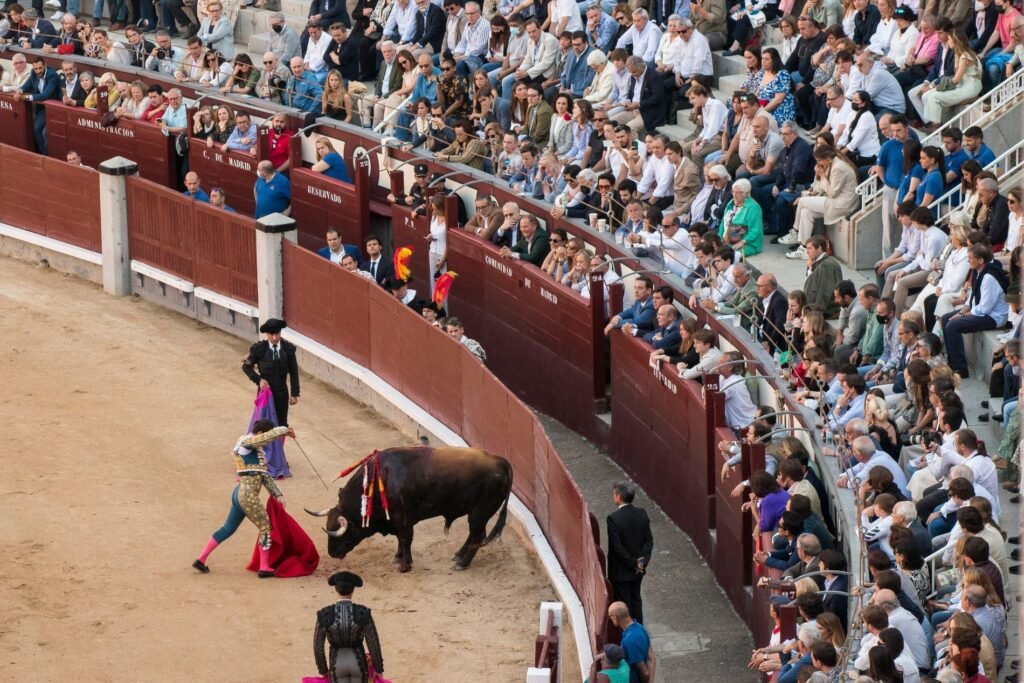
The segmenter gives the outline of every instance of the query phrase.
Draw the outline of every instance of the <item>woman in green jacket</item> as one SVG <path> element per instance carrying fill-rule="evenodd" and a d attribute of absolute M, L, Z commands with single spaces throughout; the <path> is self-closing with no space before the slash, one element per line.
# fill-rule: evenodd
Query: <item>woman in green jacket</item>
<path fill-rule="evenodd" d="M 735 181 L 732 186 L 732 198 L 725 207 L 720 229 L 720 235 L 726 244 L 732 246 L 734 250 L 741 251 L 747 257 L 761 253 L 763 236 L 763 219 L 760 205 L 750 196 L 751 184 L 749 180 L 742 178 Z"/>

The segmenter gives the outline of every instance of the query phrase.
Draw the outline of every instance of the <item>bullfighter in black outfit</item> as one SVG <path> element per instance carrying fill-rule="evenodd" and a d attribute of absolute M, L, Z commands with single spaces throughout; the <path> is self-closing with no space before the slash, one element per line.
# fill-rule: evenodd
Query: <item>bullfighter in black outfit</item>
<path fill-rule="evenodd" d="M 299 377 L 295 345 L 281 338 L 281 330 L 288 325 L 282 320 L 272 318 L 263 323 L 258 330 L 266 335 L 266 339 L 253 345 L 242 366 L 243 371 L 249 379 L 259 387 L 266 385 L 271 389 L 278 420 L 281 426 L 288 426 L 288 406 L 297 403 L 300 392 Z"/>

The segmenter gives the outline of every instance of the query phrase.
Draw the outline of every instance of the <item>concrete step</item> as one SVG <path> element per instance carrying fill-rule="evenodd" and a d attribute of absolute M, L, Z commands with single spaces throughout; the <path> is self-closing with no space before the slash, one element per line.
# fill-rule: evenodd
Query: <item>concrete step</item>
<path fill-rule="evenodd" d="M 747 76 L 745 72 L 741 74 L 728 74 L 719 77 L 717 89 L 722 93 L 725 98 L 731 98 L 732 93 L 740 89 Z M 723 99 L 723 101 L 730 101 L 727 99 Z"/>
<path fill-rule="evenodd" d="M 681 140 L 692 133 L 692 126 L 672 125 L 665 125 L 658 128 L 658 132 L 667 135 L 672 140 Z"/>
<path fill-rule="evenodd" d="M 251 8 L 242 8 L 239 13 L 235 26 L 235 44 L 248 45 L 250 37 L 255 34 L 269 34 L 271 30 L 269 24 L 270 11 Z M 293 14 L 285 13 L 286 24 L 301 35 L 305 28 L 307 21 L 307 14 L 303 12 Z"/>
<path fill-rule="evenodd" d="M 268 32 L 248 36 L 247 52 L 255 54 L 262 54 L 268 51 L 272 34 Z"/>

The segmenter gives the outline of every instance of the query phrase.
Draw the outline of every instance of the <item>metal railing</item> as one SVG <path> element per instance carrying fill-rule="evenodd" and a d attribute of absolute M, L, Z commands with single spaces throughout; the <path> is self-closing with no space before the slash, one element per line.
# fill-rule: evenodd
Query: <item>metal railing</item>
<path fill-rule="evenodd" d="M 942 133 L 949 128 L 956 127 L 963 130 L 971 126 L 984 127 L 1002 116 L 1024 91 L 1024 69 L 1020 69 L 989 92 L 980 96 L 973 102 L 943 124 L 936 130 L 921 140 L 922 146 L 932 145 L 941 146 Z M 859 213 L 864 213 L 873 207 L 881 194 L 882 184 L 877 177 L 871 175 L 855 189 L 861 199 L 861 208 Z"/>
<path fill-rule="evenodd" d="M 998 178 L 1007 178 L 1024 168 L 1024 138 L 1013 146 L 1002 153 L 996 159 L 985 166 L 985 170 L 993 172 Z M 942 225 L 948 222 L 950 214 L 963 206 L 959 185 L 953 188 L 932 202 L 929 206 L 936 216 L 938 225 Z"/>

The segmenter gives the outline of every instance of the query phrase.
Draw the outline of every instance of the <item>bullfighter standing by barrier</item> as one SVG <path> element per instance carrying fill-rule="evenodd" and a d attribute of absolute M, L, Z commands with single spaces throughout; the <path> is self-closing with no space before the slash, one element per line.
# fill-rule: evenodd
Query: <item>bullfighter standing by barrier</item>
<path fill-rule="evenodd" d="M 287 427 L 275 427 L 269 420 L 258 420 L 253 426 L 252 432 L 241 437 L 236 444 L 232 453 L 239 481 L 232 494 L 232 500 L 227 519 L 221 528 L 214 532 L 201 555 L 192 566 L 201 573 L 208 573 L 209 569 L 205 563 L 208 557 L 218 545 L 234 534 L 246 517 L 260 530 L 258 543 L 260 559 L 259 578 L 266 578 L 275 576 L 270 564 L 269 553 L 271 542 L 271 524 L 266 510 L 260 499 L 260 492 L 263 486 L 283 505 L 284 497 L 276 482 L 269 476 L 262 447 L 285 435 L 294 436 L 294 432 Z"/>
<path fill-rule="evenodd" d="M 253 345 L 241 368 L 247 377 L 261 389 L 266 386 L 271 389 L 278 421 L 283 426 L 288 426 L 288 406 L 297 403 L 300 391 L 298 368 L 295 345 L 281 338 L 281 330 L 288 326 L 283 320 L 272 318 L 265 321 L 258 330 L 266 335 L 266 339 Z"/>

